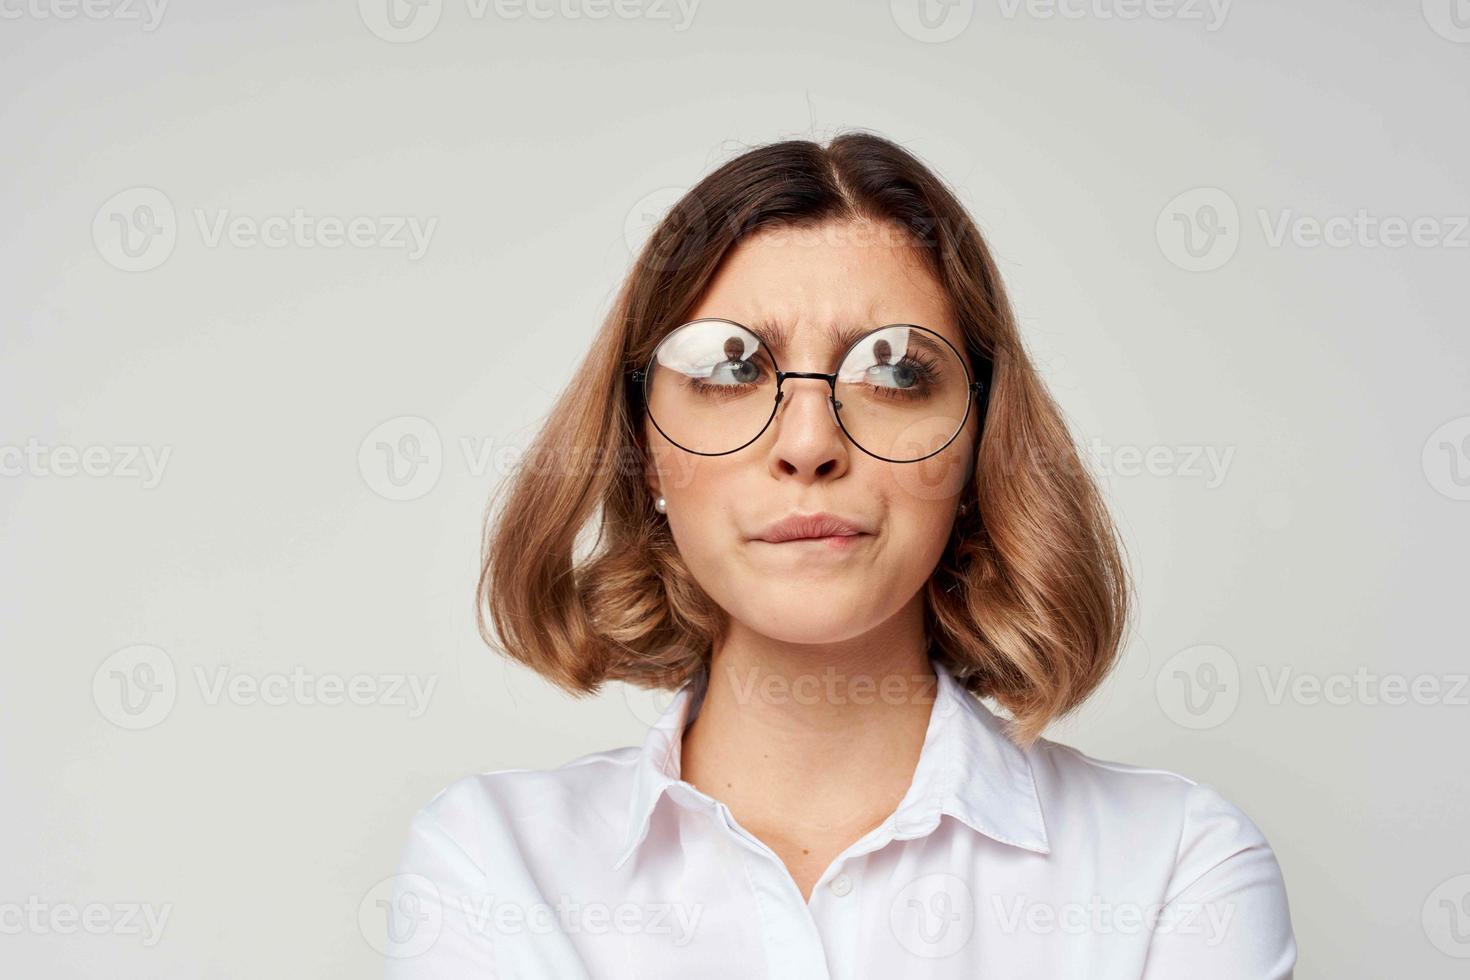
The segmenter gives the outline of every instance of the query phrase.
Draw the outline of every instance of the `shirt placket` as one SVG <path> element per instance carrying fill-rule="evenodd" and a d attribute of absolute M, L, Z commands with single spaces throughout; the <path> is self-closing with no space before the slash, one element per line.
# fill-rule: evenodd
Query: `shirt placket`
<path fill-rule="evenodd" d="M 726 805 L 681 780 L 670 791 L 692 808 L 704 810 L 720 832 L 728 834 L 734 843 L 733 852 L 742 863 L 760 917 L 768 977 L 772 980 L 830 980 L 823 937 L 797 886 L 777 854 L 737 823 Z"/>
<path fill-rule="evenodd" d="M 830 977 L 834 980 L 844 980 L 855 975 L 854 957 L 861 944 L 859 932 L 864 895 L 863 882 L 866 859 L 862 855 L 837 859 L 814 887 L 808 907 L 823 940 Z"/>
<path fill-rule="evenodd" d="M 836 857 L 813 887 L 810 903 L 806 901 L 778 854 L 738 824 L 726 805 L 684 784 L 693 795 L 705 803 L 723 826 L 738 841 L 762 918 L 770 975 L 775 980 L 841 980 L 858 975 L 858 965 L 853 959 L 861 945 L 859 933 L 863 900 L 862 885 L 865 856 L 895 840 L 895 817 L 872 830 Z"/>

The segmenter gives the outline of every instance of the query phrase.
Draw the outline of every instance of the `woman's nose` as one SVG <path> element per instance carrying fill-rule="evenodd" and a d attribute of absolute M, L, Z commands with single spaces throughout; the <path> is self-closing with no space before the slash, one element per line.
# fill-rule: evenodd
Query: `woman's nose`
<path fill-rule="evenodd" d="M 831 399 L 831 387 L 821 379 L 788 379 L 782 384 L 781 397 L 773 423 L 776 433 L 770 456 L 771 469 L 778 475 L 810 478 L 834 476 L 846 470 L 849 445 L 839 423 Z"/>

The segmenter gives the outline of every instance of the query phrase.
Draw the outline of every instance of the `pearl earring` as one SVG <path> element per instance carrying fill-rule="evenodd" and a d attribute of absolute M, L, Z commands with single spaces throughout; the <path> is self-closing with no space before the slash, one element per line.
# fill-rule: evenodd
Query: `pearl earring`
<path fill-rule="evenodd" d="M 659 496 L 655 502 L 655 510 L 662 514 L 667 512 L 667 504 L 666 500 L 663 496 Z"/>

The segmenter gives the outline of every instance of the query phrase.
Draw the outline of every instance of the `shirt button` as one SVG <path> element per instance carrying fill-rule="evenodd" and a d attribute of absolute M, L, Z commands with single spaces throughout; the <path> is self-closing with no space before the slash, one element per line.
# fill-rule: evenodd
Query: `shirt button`
<path fill-rule="evenodd" d="M 852 883 L 850 877 L 845 874 L 840 874 L 834 877 L 830 883 L 831 892 L 839 897 L 847 895 L 852 889 Z"/>

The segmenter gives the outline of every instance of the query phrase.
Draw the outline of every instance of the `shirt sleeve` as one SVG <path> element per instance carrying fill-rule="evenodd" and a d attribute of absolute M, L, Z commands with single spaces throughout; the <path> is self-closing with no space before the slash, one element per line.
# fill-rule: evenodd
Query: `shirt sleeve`
<path fill-rule="evenodd" d="M 383 946 L 386 964 L 385 980 L 492 980 L 496 975 L 489 923 L 475 912 L 490 893 L 486 875 L 427 808 L 413 817 L 385 911 L 387 932 Z"/>
<path fill-rule="evenodd" d="M 1211 787 L 1196 783 L 1189 792 L 1177 859 L 1166 902 L 1154 927 L 1142 980 L 1173 980 L 1186 976 L 1194 980 L 1291 980 L 1297 955 L 1283 876 L 1273 851 L 1255 823 Z"/>

